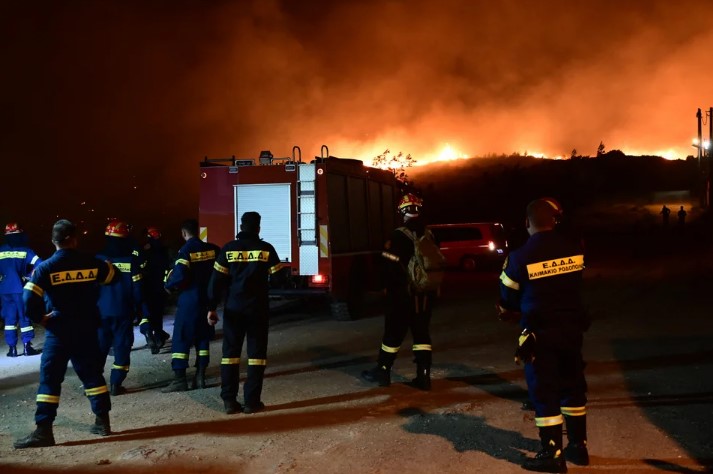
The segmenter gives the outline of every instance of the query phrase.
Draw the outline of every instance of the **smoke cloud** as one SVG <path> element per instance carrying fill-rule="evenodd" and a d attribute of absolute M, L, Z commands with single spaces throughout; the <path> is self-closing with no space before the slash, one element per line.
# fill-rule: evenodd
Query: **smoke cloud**
<path fill-rule="evenodd" d="M 306 160 L 317 154 L 324 143 L 332 155 L 369 160 L 386 149 L 412 154 L 421 163 L 436 159 L 446 143 L 463 156 L 524 152 L 567 157 L 574 148 L 581 154 L 594 154 L 600 142 L 631 154 L 661 154 L 682 158 L 696 151 L 689 144 L 696 131 L 695 110 L 713 105 L 707 60 L 713 39 L 711 2 L 654 0 L 645 2 L 597 1 L 456 0 L 230 1 L 173 1 L 141 2 L 2 2 L 0 16 L 5 38 L 0 44 L 7 68 L 0 79 L 2 109 L 0 151 L 15 202 L 3 210 L 3 217 L 19 219 L 30 213 L 46 221 L 58 214 L 86 214 L 90 207 L 103 216 L 133 212 L 141 219 L 197 212 L 198 161 L 205 157 L 256 157 L 260 150 L 269 149 L 277 156 L 287 156 L 294 145 L 299 145 Z"/>

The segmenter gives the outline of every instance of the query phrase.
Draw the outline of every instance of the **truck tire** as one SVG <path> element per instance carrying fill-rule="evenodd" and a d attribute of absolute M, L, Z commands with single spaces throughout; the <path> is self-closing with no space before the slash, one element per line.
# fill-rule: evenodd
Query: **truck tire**
<path fill-rule="evenodd" d="M 477 262 L 474 256 L 466 255 L 461 259 L 460 263 L 460 267 L 463 271 L 472 272 L 477 269 Z"/>

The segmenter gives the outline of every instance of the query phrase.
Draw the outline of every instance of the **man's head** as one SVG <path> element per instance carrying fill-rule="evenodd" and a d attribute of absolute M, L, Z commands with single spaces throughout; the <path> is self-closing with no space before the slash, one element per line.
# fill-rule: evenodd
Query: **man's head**
<path fill-rule="evenodd" d="M 161 233 L 159 228 L 154 226 L 151 226 L 146 229 L 146 232 L 147 238 L 157 240 L 161 238 Z"/>
<path fill-rule="evenodd" d="M 71 248 L 76 247 L 77 243 L 76 226 L 71 221 L 64 219 L 60 219 L 53 225 L 52 232 L 52 241 L 57 249 L 64 248 Z"/>
<path fill-rule="evenodd" d="M 421 198 L 411 193 L 406 193 L 401 199 L 398 205 L 398 210 L 402 217 L 406 220 L 420 215 L 423 202 Z"/>
<path fill-rule="evenodd" d="M 187 240 L 193 237 L 197 237 L 199 233 L 199 225 L 197 219 L 186 219 L 181 225 L 181 232 L 184 239 Z"/>
<path fill-rule="evenodd" d="M 241 231 L 245 232 L 249 232 L 259 234 L 260 230 L 261 218 L 260 213 L 252 211 L 244 213 L 241 217 L 241 223 L 240 227 Z"/>
<path fill-rule="evenodd" d="M 556 225 L 560 215 L 560 210 L 553 206 L 551 202 L 546 199 L 541 198 L 533 201 L 528 204 L 526 211 L 527 218 L 526 223 L 527 230 L 530 235 L 541 231 L 552 230 Z"/>

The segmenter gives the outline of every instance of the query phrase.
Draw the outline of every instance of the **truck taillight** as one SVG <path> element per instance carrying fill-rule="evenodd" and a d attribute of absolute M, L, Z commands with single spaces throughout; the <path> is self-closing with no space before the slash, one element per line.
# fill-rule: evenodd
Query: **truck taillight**
<path fill-rule="evenodd" d="M 489 250 L 491 251 L 495 250 L 495 243 L 493 241 L 489 241 L 488 246 Z"/>
<path fill-rule="evenodd" d="M 325 284 L 329 281 L 326 275 L 318 274 L 311 276 L 311 283 L 314 284 Z"/>

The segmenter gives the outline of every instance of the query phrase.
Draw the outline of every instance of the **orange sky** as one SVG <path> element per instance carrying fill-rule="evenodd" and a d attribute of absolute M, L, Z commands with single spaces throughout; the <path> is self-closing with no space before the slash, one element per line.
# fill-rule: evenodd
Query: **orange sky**
<path fill-rule="evenodd" d="M 115 206 L 115 194 L 129 193 L 126 200 L 185 206 L 195 201 L 197 162 L 205 156 L 255 157 L 263 148 L 285 157 L 295 144 L 301 146 L 305 159 L 319 153 L 320 145 L 327 144 L 332 155 L 369 160 L 386 149 L 410 153 L 420 164 L 437 158 L 448 144 L 455 157 L 519 152 L 549 156 L 594 155 L 600 142 L 630 154 L 656 154 L 681 158 L 696 151 L 690 144 L 696 133 L 695 109 L 713 107 L 713 84 L 706 61 L 713 45 L 713 1 L 528 0 L 383 0 L 299 1 L 259 0 L 196 2 L 185 0 L 144 2 L 106 1 L 100 2 L 62 2 L 50 6 L 26 2 L 0 3 L 0 26 L 7 40 L 1 42 L 5 72 L 0 78 L 0 98 L 4 113 L 0 119 L 0 156 L 9 174 L 24 178 L 9 185 L 32 183 L 45 193 L 26 193 L 26 202 L 44 210 L 43 202 L 85 201 L 98 206 Z"/>

